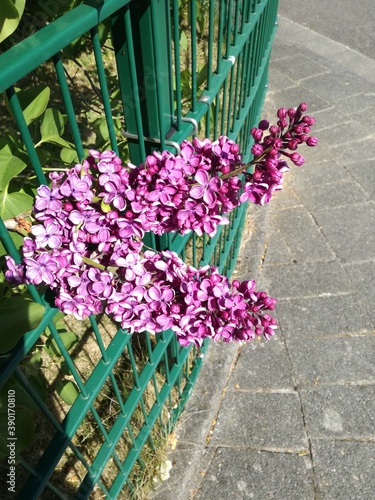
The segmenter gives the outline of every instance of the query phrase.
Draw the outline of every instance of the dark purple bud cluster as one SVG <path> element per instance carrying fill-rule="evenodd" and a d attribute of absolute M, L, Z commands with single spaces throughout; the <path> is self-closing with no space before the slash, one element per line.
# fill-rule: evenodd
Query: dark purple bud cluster
<path fill-rule="evenodd" d="M 312 116 L 304 115 L 307 110 L 307 103 L 302 103 L 296 108 L 280 108 L 277 112 L 278 121 L 276 125 L 270 125 L 266 120 L 262 120 L 257 127 L 252 129 L 251 133 L 255 142 L 252 148 L 254 159 L 251 163 L 255 166 L 252 174 L 246 174 L 246 182 L 244 186 L 244 191 L 240 198 L 241 202 L 248 200 L 254 203 L 263 205 L 269 202 L 274 192 L 282 190 L 283 174 L 290 169 L 287 162 L 288 158 L 295 166 L 301 166 L 304 162 L 303 156 L 296 152 L 297 148 L 304 143 L 308 146 L 313 147 L 319 142 L 317 138 L 309 135 L 311 126 L 316 122 Z"/>

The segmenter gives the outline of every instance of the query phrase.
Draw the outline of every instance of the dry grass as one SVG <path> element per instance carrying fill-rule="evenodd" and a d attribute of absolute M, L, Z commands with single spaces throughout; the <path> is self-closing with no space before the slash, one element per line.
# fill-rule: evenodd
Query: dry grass
<path fill-rule="evenodd" d="M 79 451 L 88 464 L 92 464 L 105 440 L 104 434 L 109 432 L 122 410 L 114 388 L 114 379 L 124 402 L 134 387 L 134 377 L 128 352 L 124 352 L 114 367 L 112 380 L 108 379 L 102 387 L 93 405 L 98 419 L 90 412 L 85 416 L 71 442 Z M 132 491 L 125 485 L 118 498 L 123 499 L 146 500 L 160 473 L 160 468 L 165 460 L 168 441 L 168 431 L 169 411 L 178 403 L 179 393 L 176 387 L 172 392 L 167 405 L 161 412 L 130 474 L 129 481 L 132 486 Z M 154 379 L 149 382 L 126 427 L 115 447 L 115 455 L 106 463 L 100 477 L 101 482 L 108 490 L 120 472 L 121 467 L 133 445 L 131 433 L 135 438 L 144 424 L 148 414 L 156 400 L 156 392 L 160 391 L 165 381 L 161 370 L 156 370 Z M 67 325 L 80 337 L 70 354 L 83 382 L 87 381 L 101 356 L 97 341 L 88 322 L 77 322 L 69 318 Z M 50 356 L 43 347 L 41 342 L 37 348 L 42 354 L 43 363 L 41 371 L 47 388 L 47 397 L 46 404 L 56 420 L 61 423 L 68 414 L 70 406 L 63 402 L 54 389 L 55 383 L 65 371 L 61 357 Z M 88 471 L 71 449 L 67 448 L 50 479 L 50 483 L 65 494 L 73 497 Z M 33 443 L 21 453 L 23 458 L 30 466 L 35 466 L 52 439 L 55 430 L 44 415 L 34 411 L 35 430 Z M 138 374 L 149 360 L 143 337 L 134 335 L 132 342 L 132 352 Z M 107 317 L 102 317 L 100 324 L 100 331 L 103 342 L 107 348 L 117 330 Z M 106 497 L 99 485 L 95 487 L 89 499 L 100 500 Z M 17 485 L 20 489 L 28 473 L 18 466 L 17 471 Z M 59 498 L 47 488 L 40 497 L 45 500 Z M 65 375 L 65 379 L 74 379 L 69 375 Z"/>

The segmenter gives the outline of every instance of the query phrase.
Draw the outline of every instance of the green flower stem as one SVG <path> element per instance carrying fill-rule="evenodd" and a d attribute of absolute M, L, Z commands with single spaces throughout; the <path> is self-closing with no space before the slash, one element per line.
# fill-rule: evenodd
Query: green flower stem
<path fill-rule="evenodd" d="M 118 268 L 113 266 L 106 267 L 103 265 L 89 258 L 83 256 L 82 259 L 84 263 L 91 266 L 103 271 L 110 271 L 108 272 L 116 273 Z"/>

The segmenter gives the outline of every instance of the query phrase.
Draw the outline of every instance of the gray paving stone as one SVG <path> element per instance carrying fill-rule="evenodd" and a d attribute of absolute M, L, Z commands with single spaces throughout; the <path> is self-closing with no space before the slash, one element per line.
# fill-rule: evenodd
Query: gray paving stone
<path fill-rule="evenodd" d="M 327 438 L 365 440 L 371 440 L 375 439 L 374 429 L 375 421 L 375 385 L 359 385 L 347 386 L 343 385 L 331 386 L 324 386 L 315 388 L 299 390 L 303 406 L 309 436 L 312 438 Z"/>
<path fill-rule="evenodd" d="M 375 384 L 375 335 L 370 335 L 345 338 L 296 338 L 292 337 L 287 342 L 288 351 L 296 381 L 300 385 L 314 385 L 318 386 L 330 384 L 337 384 L 370 383 Z"/>
<path fill-rule="evenodd" d="M 316 93 L 319 97 L 331 103 L 338 99 L 358 94 L 359 91 L 368 92 L 372 90 L 371 84 L 362 78 L 358 77 L 347 72 L 336 73 L 332 72 L 312 77 L 307 80 L 304 80 L 303 85 L 308 85 L 308 89 L 312 92 Z"/>
<path fill-rule="evenodd" d="M 274 88 L 278 87 L 279 88 L 286 89 L 296 87 L 296 82 L 290 78 L 284 75 L 274 68 L 270 68 L 268 74 L 268 84 L 270 88 Z"/>
<path fill-rule="evenodd" d="M 338 109 L 335 102 L 327 108 L 314 112 L 314 117 L 316 121 L 314 125 L 312 130 L 319 135 L 320 131 L 324 129 L 332 127 L 335 124 L 342 121 L 347 115 L 343 112 Z M 347 120 L 351 119 L 351 117 L 347 117 Z"/>
<path fill-rule="evenodd" d="M 222 446 L 241 446 L 271 450 L 299 452 L 306 449 L 308 445 L 305 433 L 298 395 L 294 392 L 270 392 L 256 393 L 237 390 L 227 392 L 218 418 L 210 444 L 215 447 Z"/>
<path fill-rule="evenodd" d="M 352 283 L 360 293 L 362 309 L 366 311 L 373 325 L 375 326 L 375 306 L 374 308 L 375 300 L 375 260 L 366 262 L 356 263 L 349 265 L 345 265 L 345 269 Z"/>
<path fill-rule="evenodd" d="M 329 60 L 329 68 L 335 67 L 335 61 L 339 59 L 340 55 L 346 51 L 346 47 L 331 40 L 327 37 L 302 27 L 298 24 L 291 21 L 287 18 L 283 17 L 280 23 L 280 37 L 286 48 L 293 47 L 300 52 L 308 55 L 315 60 L 321 60 L 325 61 Z M 299 9 L 297 5 L 295 9 Z M 292 36 L 290 32 L 294 33 Z"/>
<path fill-rule="evenodd" d="M 274 194 L 272 199 L 270 203 L 272 204 L 272 209 L 280 210 L 297 206 L 303 206 L 301 201 L 292 188 L 291 180 L 291 176 L 287 173 L 285 179 L 284 177 L 283 189 L 275 193 Z"/>
<path fill-rule="evenodd" d="M 342 262 L 349 262 L 362 261 L 367 259 L 369 255 L 373 255 L 375 244 L 374 222 L 375 218 L 375 202 L 371 202 L 355 205 L 348 207 L 341 207 L 326 209 L 319 211 L 315 211 L 315 218 L 327 240 L 335 252 Z M 348 216 L 348 210 L 350 210 L 350 216 Z"/>
<path fill-rule="evenodd" d="M 284 241 L 290 252 L 290 257 L 289 262 L 307 262 L 321 260 L 333 260 L 335 256 L 332 251 L 314 220 L 309 213 L 304 207 L 292 207 L 281 211 L 277 211 L 270 217 L 271 233 L 275 231 L 281 232 Z M 265 262 L 267 264 L 273 263 L 267 251 Z M 270 240 L 268 250 L 272 251 Z"/>
<path fill-rule="evenodd" d="M 276 68 L 279 72 L 284 74 L 286 77 L 290 78 L 296 82 L 300 82 L 300 81 L 319 74 L 328 73 L 328 68 L 322 65 L 300 53 L 297 53 L 282 59 L 277 60 L 273 61 L 272 68 Z"/>
<path fill-rule="evenodd" d="M 374 141 L 372 137 L 370 140 L 368 138 L 364 139 L 351 142 L 345 143 L 338 146 L 333 146 L 329 148 L 329 153 L 335 160 L 340 161 L 343 166 L 351 165 L 351 164 L 366 160 L 373 159 L 375 158 L 375 154 Z"/>
<path fill-rule="evenodd" d="M 238 350 L 240 347 L 238 343 L 231 343 L 229 346 L 222 343 L 212 343 L 208 349 L 201 373 L 202 377 L 194 386 L 187 406 L 183 414 L 183 425 L 178 425 L 175 431 L 178 438 L 178 451 L 184 451 L 192 446 L 199 447 L 205 447 L 208 430 L 220 407 L 222 396 L 222 389 L 226 384 L 230 374 L 232 364 L 236 358 Z M 206 383 L 205 380 L 214 380 L 218 383 Z"/>
<path fill-rule="evenodd" d="M 364 136 L 368 135 L 367 131 L 364 130 L 363 124 L 356 120 L 350 119 L 350 121 L 341 120 L 339 125 L 339 127 L 337 123 L 332 123 L 332 126 L 319 131 L 318 137 L 319 139 L 319 144 L 327 147 L 338 146 L 342 144 L 346 144 L 349 140 L 350 142 L 363 139 Z"/>
<path fill-rule="evenodd" d="M 341 165 L 334 161 L 325 160 L 311 165 L 307 163 L 303 168 L 294 169 L 290 178 L 292 186 L 298 193 L 301 200 L 305 201 L 307 192 L 310 193 L 310 197 L 314 195 L 316 186 L 331 184 L 335 182 L 353 182 L 353 174 Z"/>
<path fill-rule="evenodd" d="M 375 84 L 375 61 L 370 58 L 360 54 L 356 51 L 352 50 L 348 50 L 340 53 L 340 61 L 341 67 L 347 68 L 349 72 L 354 74 L 371 84 Z"/>
<path fill-rule="evenodd" d="M 321 262 L 297 263 L 292 265 L 274 266 L 264 266 L 260 282 L 267 287 L 271 294 L 279 298 L 298 298 L 314 296 L 325 296 L 335 294 L 339 291 L 342 293 L 349 293 L 354 289 L 342 267 L 336 260 L 331 262 Z"/>
<path fill-rule="evenodd" d="M 314 163 L 320 163 L 323 159 L 327 161 L 334 162 L 338 159 L 335 157 L 336 153 L 333 149 L 334 148 L 326 147 L 324 145 L 318 144 L 318 146 L 310 148 L 306 147 L 301 151 L 302 156 L 306 159 L 304 165 L 300 168 L 294 168 L 293 171 L 300 170 L 305 171 L 309 168 L 313 168 Z M 319 140 L 319 132 L 317 132 L 317 136 Z M 312 133 L 315 134 L 315 131 Z"/>
<path fill-rule="evenodd" d="M 293 255 L 291 249 L 288 245 L 286 241 L 282 232 L 278 229 L 273 229 L 271 233 L 268 235 L 266 243 L 267 245 L 264 262 L 267 262 L 267 264 L 289 264 L 293 262 Z"/>
<path fill-rule="evenodd" d="M 274 109 L 276 110 L 280 107 L 286 107 L 286 108 L 298 106 L 301 102 L 306 102 L 309 106 L 309 111 L 312 115 L 315 110 L 324 109 L 330 106 L 330 102 L 327 100 L 322 98 L 318 95 L 310 90 L 303 84 L 291 88 L 280 90 L 274 89 L 269 85 L 269 93 L 267 97 L 270 101 Z"/>
<path fill-rule="evenodd" d="M 352 210 L 349 205 L 353 205 L 371 200 L 369 195 L 356 180 L 353 179 L 342 182 L 321 182 L 319 185 L 315 185 L 313 189 L 309 186 L 303 187 L 301 186 L 298 190 L 299 195 L 304 204 L 311 213 L 315 214 L 316 211 L 320 211 L 323 207 L 327 210 L 332 208 L 345 207 L 345 211 Z"/>
<path fill-rule="evenodd" d="M 375 110 L 374 106 L 368 106 L 370 107 L 352 113 L 347 118 L 360 123 L 359 127 L 361 134 L 362 132 L 362 137 L 372 137 L 374 133 L 375 127 Z"/>
<path fill-rule="evenodd" d="M 375 199 L 375 159 L 367 161 L 364 162 L 354 163 L 348 167 L 348 171 L 356 178 L 366 192 Z"/>
<path fill-rule="evenodd" d="M 301 299 L 283 300 L 279 300 L 276 308 L 275 315 L 279 322 L 283 334 L 287 339 L 302 338 L 306 339 L 319 336 L 346 335 L 350 334 L 372 332 L 373 328 L 366 314 L 360 306 L 359 298 L 355 295 L 335 295 L 320 297 L 313 297 Z"/>
<path fill-rule="evenodd" d="M 197 500 L 223 500 L 228 498 L 243 499 L 254 499 L 258 500 L 272 498 L 279 500 L 314 500 L 311 465 L 308 457 L 301 457 L 291 454 L 259 452 L 254 451 L 250 452 L 230 449 L 220 448 L 216 453 L 205 476 L 203 485 L 193 498 Z"/>
<path fill-rule="evenodd" d="M 281 335 L 280 334 L 268 341 L 256 340 L 244 345 L 242 349 L 234 371 L 229 383 L 228 390 L 263 390 L 270 389 L 275 390 L 288 389 L 293 390 L 294 384 L 291 375 L 289 362 L 286 348 Z"/>
<path fill-rule="evenodd" d="M 359 93 L 353 96 L 349 99 L 340 99 L 336 101 L 334 105 L 337 112 L 341 114 L 350 118 L 356 113 L 365 111 L 371 109 L 375 108 L 375 92 L 373 91 L 363 93 Z"/>
<path fill-rule="evenodd" d="M 312 446 L 314 461 L 314 466 L 321 500 L 355 499 L 358 500 L 369 500 L 374 498 L 374 469 L 375 443 L 346 442 L 330 441 L 313 441 Z"/>

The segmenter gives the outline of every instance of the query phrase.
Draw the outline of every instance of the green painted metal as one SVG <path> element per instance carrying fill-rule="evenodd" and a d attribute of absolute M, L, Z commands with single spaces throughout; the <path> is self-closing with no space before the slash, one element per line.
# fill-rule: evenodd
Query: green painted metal
<path fill-rule="evenodd" d="M 83 158 L 89 145 L 76 110 L 77 97 L 67 74 L 63 50 L 78 37 L 88 36 L 111 147 L 117 152 L 126 137 L 131 162 L 140 164 L 153 149 L 167 149 L 176 152 L 184 139 L 196 135 L 215 138 L 223 134 L 239 141 L 246 161 L 250 158 L 250 131 L 259 119 L 267 86 L 267 73 L 269 57 L 276 26 L 277 0 L 190 0 L 186 2 L 175 0 L 90 0 L 45 27 L 0 56 L 0 90 L 7 94 L 20 135 L 39 183 L 46 183 L 46 178 L 15 89 L 36 69 L 47 62 L 61 94 L 57 99 L 67 119 L 69 140 L 73 142 L 79 158 Z M 199 373 L 209 341 L 200 348 L 182 348 L 171 330 L 154 337 L 147 334 L 130 336 L 119 328 L 108 334 L 101 318 L 91 317 L 86 335 L 91 336 L 96 347 L 96 358 L 92 358 L 88 373 L 83 373 L 80 356 L 86 345 L 74 357 L 65 347 L 53 322 L 57 312 L 32 285 L 29 290 L 34 300 L 45 306 L 45 314 L 37 329 L 27 333 L 9 355 L 0 359 L 0 387 L 13 376 L 36 403 L 41 424 L 50 429 L 40 448 L 37 458 L 29 456 L 26 448 L 18 468 L 24 472 L 17 486 L 18 498 L 30 500 L 50 493 L 59 498 L 131 498 L 138 491 L 134 470 L 145 471 L 144 451 L 153 454 L 158 445 L 153 432 L 159 426 L 167 433 L 173 429 L 188 399 Z M 229 216 L 230 224 L 220 227 L 213 239 L 206 236 L 168 234 L 161 238 L 148 234 L 147 244 L 156 249 L 170 248 L 194 266 L 213 264 L 229 277 L 235 268 L 247 207 L 243 205 Z M 43 398 L 26 376 L 28 355 L 46 328 L 57 345 L 79 393 L 73 404 L 61 414 Z M 116 70 L 111 76 L 103 58 L 98 32 L 99 23 L 108 19 L 111 27 Z M 81 467 L 74 486 L 58 478 L 61 461 L 68 458 Z M 114 78 L 117 82 L 122 104 L 122 133 L 116 127 L 110 88 Z M 7 252 L 18 261 L 19 255 L 3 223 L 0 219 L 0 238 Z M 79 437 L 86 427 L 96 436 L 94 440 L 81 441 Z M 122 377 L 125 372 L 132 377 L 132 388 L 124 387 Z M 112 415 L 107 415 L 106 399 L 114 409 Z"/>

